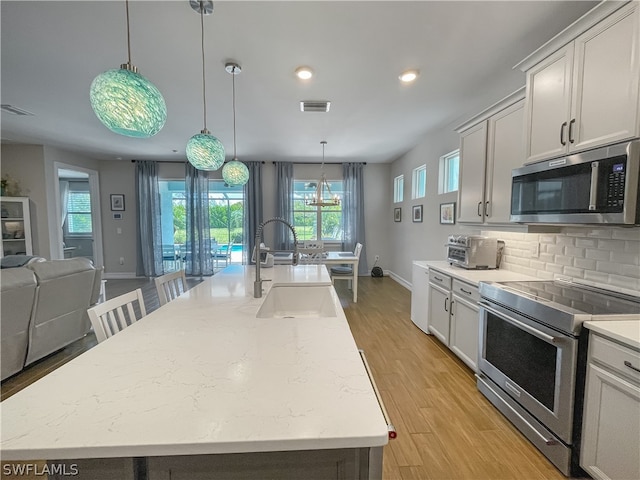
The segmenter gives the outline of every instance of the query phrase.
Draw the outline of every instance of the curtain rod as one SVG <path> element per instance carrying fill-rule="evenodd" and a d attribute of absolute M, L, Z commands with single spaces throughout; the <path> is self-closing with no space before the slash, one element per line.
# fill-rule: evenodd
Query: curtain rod
<path fill-rule="evenodd" d="M 282 162 L 285 163 L 291 163 L 299 165 L 320 165 L 324 163 L 326 165 L 341 165 L 345 163 L 360 163 L 367 166 L 367 162 Z M 272 161 L 273 164 L 277 163 L 276 161 Z"/>
<path fill-rule="evenodd" d="M 164 163 L 181 164 L 186 164 L 187 162 L 187 160 L 183 161 L 156 161 L 159 163 Z M 131 162 L 134 163 L 138 160 L 132 159 Z M 267 163 L 265 161 L 261 161 L 262 165 L 263 164 Z"/>

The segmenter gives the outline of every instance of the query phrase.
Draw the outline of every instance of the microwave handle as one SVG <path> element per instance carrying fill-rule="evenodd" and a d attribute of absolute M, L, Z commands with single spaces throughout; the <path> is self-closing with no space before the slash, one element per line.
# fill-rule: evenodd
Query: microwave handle
<path fill-rule="evenodd" d="M 480 302 L 479 305 L 484 309 L 493 314 L 497 316 L 501 319 L 511 324 L 548 343 L 555 343 L 559 340 L 557 338 L 540 331 L 504 313 L 494 309 L 484 302 Z"/>
<path fill-rule="evenodd" d="M 591 163 L 591 182 L 590 186 L 589 207 L 588 206 L 589 211 L 595 211 L 597 208 L 597 192 L 599 176 L 599 162 L 595 161 Z"/>

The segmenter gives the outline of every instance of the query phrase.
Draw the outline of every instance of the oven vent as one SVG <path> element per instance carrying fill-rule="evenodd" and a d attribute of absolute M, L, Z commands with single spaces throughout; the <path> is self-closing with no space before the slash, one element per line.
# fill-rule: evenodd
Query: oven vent
<path fill-rule="evenodd" d="M 300 101 L 300 108 L 302 112 L 329 112 L 331 102 L 329 101 Z"/>
<path fill-rule="evenodd" d="M 34 116 L 34 114 L 25 110 L 23 110 L 10 104 L 1 104 L 0 107 L 0 111 L 8 113 L 13 115 L 24 116 Z"/>

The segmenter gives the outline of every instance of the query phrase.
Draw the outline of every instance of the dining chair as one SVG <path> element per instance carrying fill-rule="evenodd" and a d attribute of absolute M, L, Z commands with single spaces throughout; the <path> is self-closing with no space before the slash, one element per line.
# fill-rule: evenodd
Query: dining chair
<path fill-rule="evenodd" d="M 307 240 L 302 243 L 302 246 L 298 248 L 299 258 L 299 264 L 320 264 L 324 263 L 324 246 L 323 241 L 311 240 Z"/>
<path fill-rule="evenodd" d="M 114 335 L 147 315 L 141 288 L 137 290 L 124 294 L 97 305 L 87 310 L 94 332 L 99 343 Z M 136 301 L 139 304 L 137 309 L 135 305 Z"/>
<path fill-rule="evenodd" d="M 359 259 L 363 246 L 361 243 L 356 243 L 354 251 L 354 256 L 356 256 L 358 260 L 354 264 L 350 265 L 335 265 L 330 268 L 330 274 L 333 285 L 334 280 L 349 280 L 349 287 L 352 288 L 352 284 L 355 276 L 357 276 L 358 272 Z"/>
<path fill-rule="evenodd" d="M 162 306 L 173 300 L 186 291 L 188 287 L 184 270 L 178 270 L 155 278 L 154 280 L 159 300 L 160 306 Z"/>

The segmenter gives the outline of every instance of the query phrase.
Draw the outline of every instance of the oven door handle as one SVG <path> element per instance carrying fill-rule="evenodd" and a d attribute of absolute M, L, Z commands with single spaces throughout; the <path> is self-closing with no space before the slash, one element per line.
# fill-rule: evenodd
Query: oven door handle
<path fill-rule="evenodd" d="M 557 343 L 559 339 L 556 337 L 549 335 L 534 328 L 506 314 L 491 307 L 484 302 L 480 302 L 480 306 L 491 313 L 512 324 L 515 326 L 548 343 Z"/>

